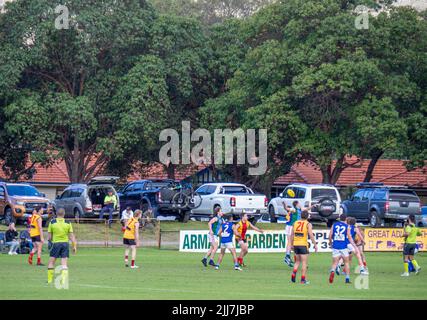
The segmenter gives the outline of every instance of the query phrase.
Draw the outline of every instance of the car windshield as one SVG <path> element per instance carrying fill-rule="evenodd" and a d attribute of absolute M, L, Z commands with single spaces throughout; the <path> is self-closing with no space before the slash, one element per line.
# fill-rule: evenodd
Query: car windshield
<path fill-rule="evenodd" d="M 312 189 L 312 199 L 317 199 L 326 197 L 330 198 L 334 200 L 338 200 L 336 191 L 333 189 Z"/>
<path fill-rule="evenodd" d="M 10 196 L 32 196 L 41 197 L 42 195 L 37 189 L 31 186 L 17 185 L 9 185 L 5 188 L 7 188 L 7 191 Z"/>

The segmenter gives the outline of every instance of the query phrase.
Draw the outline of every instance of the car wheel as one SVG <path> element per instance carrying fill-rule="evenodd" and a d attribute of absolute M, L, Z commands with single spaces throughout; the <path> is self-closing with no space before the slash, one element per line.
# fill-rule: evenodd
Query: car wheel
<path fill-rule="evenodd" d="M 333 200 L 327 197 L 320 200 L 319 201 L 318 211 L 320 216 L 324 218 L 327 218 L 331 216 L 336 210 L 336 206 Z"/>
<path fill-rule="evenodd" d="M 189 221 L 191 213 L 191 211 L 182 211 L 182 215 L 180 221 L 183 223 L 187 223 Z"/>
<path fill-rule="evenodd" d="M 15 223 L 15 218 L 13 216 L 12 210 L 11 208 L 7 208 L 5 211 L 4 221 L 7 226 L 11 223 Z"/>
<path fill-rule="evenodd" d="M 371 211 L 370 214 L 370 218 L 369 222 L 371 227 L 373 228 L 377 228 L 382 226 L 383 222 L 376 211 Z"/>
<path fill-rule="evenodd" d="M 277 223 L 277 218 L 275 214 L 274 206 L 272 205 L 270 205 L 269 208 L 269 212 L 270 222 L 273 223 Z"/>
<path fill-rule="evenodd" d="M 81 216 L 80 210 L 77 208 L 75 208 L 74 211 L 74 218 L 76 223 L 79 223 Z"/>

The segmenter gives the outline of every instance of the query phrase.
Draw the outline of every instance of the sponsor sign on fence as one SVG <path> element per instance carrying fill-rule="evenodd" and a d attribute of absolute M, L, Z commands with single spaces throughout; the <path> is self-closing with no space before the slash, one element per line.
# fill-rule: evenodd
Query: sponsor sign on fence
<path fill-rule="evenodd" d="M 264 234 L 259 233 L 252 230 L 249 230 L 247 234 L 249 248 L 250 252 L 266 253 L 285 252 L 286 250 L 286 236 L 283 230 L 271 231 L 265 231 Z M 179 250 L 183 252 L 206 252 L 209 248 L 210 244 L 207 230 L 185 230 L 180 232 L 180 243 Z M 314 230 L 314 235 L 318 244 L 319 252 L 329 252 L 330 250 L 328 244 L 329 230 Z M 235 243 L 236 251 L 240 251 L 239 243 Z"/>
<path fill-rule="evenodd" d="M 403 228 L 398 229 L 396 228 L 378 228 L 374 229 L 370 228 L 366 228 L 364 231 L 365 243 L 364 251 L 402 251 L 404 243 L 403 232 Z M 417 238 L 417 242 L 419 246 L 419 251 L 427 251 L 427 229 L 420 229 L 423 235 Z"/>

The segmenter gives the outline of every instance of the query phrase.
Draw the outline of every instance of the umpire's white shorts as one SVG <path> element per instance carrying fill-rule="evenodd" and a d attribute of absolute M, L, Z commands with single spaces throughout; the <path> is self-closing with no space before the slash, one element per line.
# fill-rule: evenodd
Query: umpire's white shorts
<path fill-rule="evenodd" d="M 332 249 L 332 257 L 334 258 L 341 257 L 345 258 L 343 257 L 347 257 L 349 256 L 349 252 L 348 248 L 344 248 L 346 249 Z"/>

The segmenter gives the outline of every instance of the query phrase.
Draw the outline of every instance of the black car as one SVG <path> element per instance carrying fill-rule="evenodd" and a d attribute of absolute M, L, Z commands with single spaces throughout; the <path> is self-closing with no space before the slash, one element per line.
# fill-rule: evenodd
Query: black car
<path fill-rule="evenodd" d="M 144 212 L 150 209 L 153 213 L 153 217 L 157 218 L 159 216 L 173 216 L 184 222 L 188 222 L 190 215 L 190 209 L 182 208 L 172 203 L 172 199 L 176 192 L 174 188 L 177 184 L 177 182 L 171 179 L 161 179 L 157 180 L 140 180 L 129 183 L 123 187 L 119 193 L 120 204 L 120 208 L 124 209 L 129 206 L 134 210 L 139 209 Z"/>
<path fill-rule="evenodd" d="M 385 223 L 401 223 L 405 221 L 410 214 L 415 214 L 417 221 L 417 225 L 421 220 L 421 208 L 420 199 L 414 191 L 402 186 L 386 186 L 381 183 L 361 183 L 357 185 L 359 189 L 347 200 L 342 203 L 343 212 L 349 216 L 354 217 L 360 222 L 368 222 L 373 227 L 377 227 L 384 226 Z"/>

